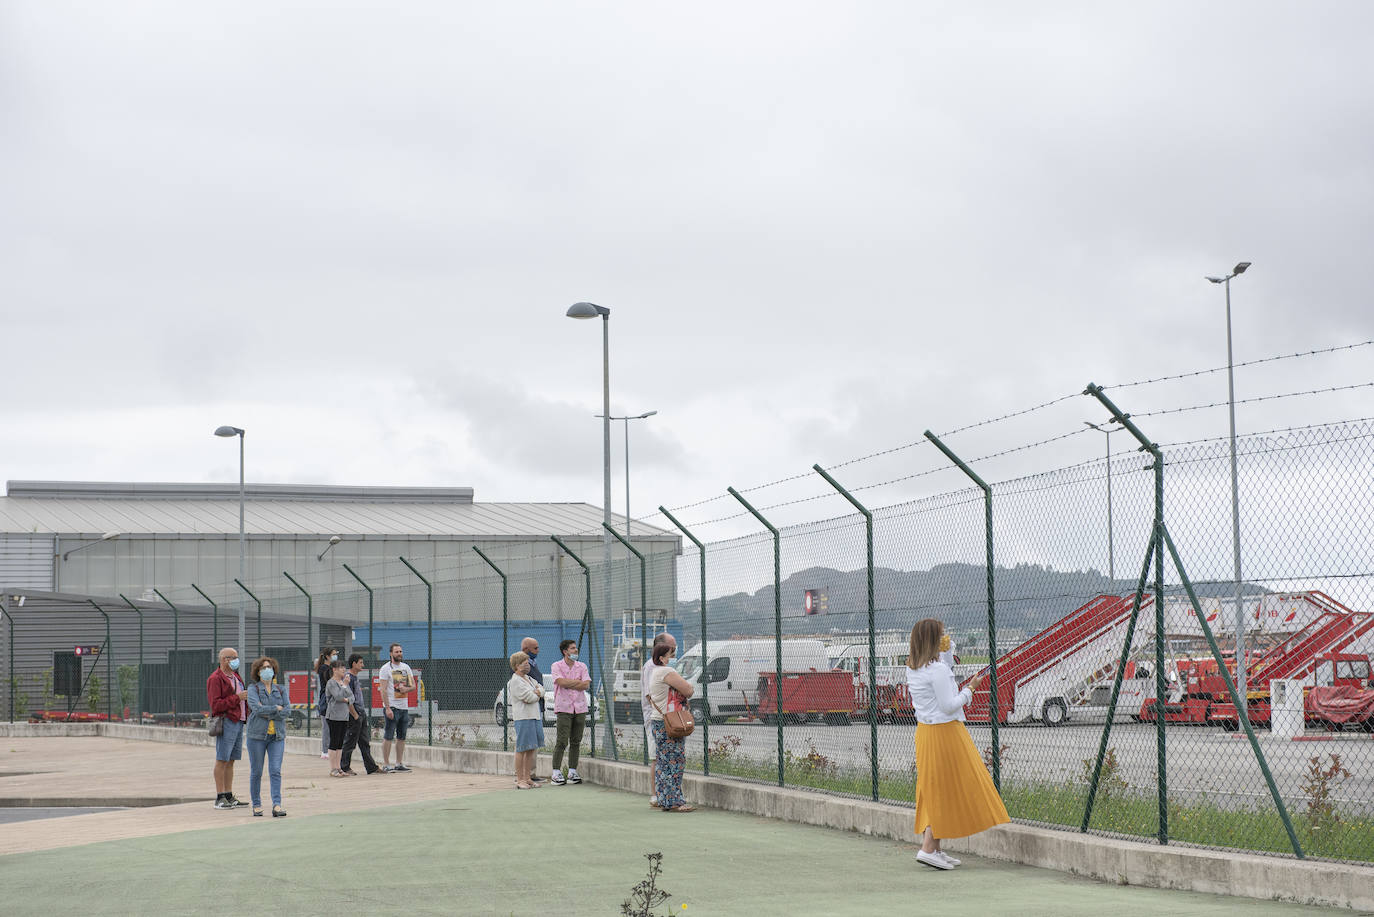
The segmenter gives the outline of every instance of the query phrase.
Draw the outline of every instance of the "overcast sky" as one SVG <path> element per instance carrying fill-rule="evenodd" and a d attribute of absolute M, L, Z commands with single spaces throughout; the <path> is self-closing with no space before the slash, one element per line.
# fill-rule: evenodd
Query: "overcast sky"
<path fill-rule="evenodd" d="M 7 3 L 0 5 L 0 308 L 3 312 L 0 479 L 227 481 L 237 478 L 237 448 L 210 435 L 220 423 L 245 427 L 250 482 L 474 486 L 478 501 L 601 501 L 601 327 L 563 317 L 570 302 L 587 299 L 610 308 L 612 413 L 660 412 L 630 426 L 634 514 L 681 506 L 914 441 L 1084 388 L 1225 365 L 1224 291 L 1202 279 L 1248 259 L 1255 266 L 1232 284 L 1237 361 L 1374 339 L 1374 69 L 1370 3 L 750 3 L 673 5 L 617 3 Z M 1369 347 L 1237 371 L 1238 398 L 1374 380 Z M 1083 399 L 948 440 L 970 458 L 1064 433 L 1105 412 Z M 1241 406 L 1241 434 L 1282 425 L 1374 415 L 1370 388 Z M 1140 412 L 1226 400 L 1224 372 L 1120 392 L 1124 409 Z M 991 480 L 1096 456 L 1102 440 L 1087 434 L 983 467 Z M 849 485 L 883 482 L 940 464 L 928 445 L 842 468 Z M 1224 408 L 1159 417 L 1149 431 L 1162 442 L 1226 433 Z M 965 485 L 958 475 L 921 477 L 864 492 L 874 507 Z M 829 490 L 815 477 L 756 493 L 760 506 Z M 844 513 L 835 499 L 779 510 L 779 522 Z M 689 525 L 738 512 L 730 498 L 683 511 Z M 622 427 L 615 426 L 614 508 L 623 510 Z M 710 539 L 758 527 L 748 521 L 704 528 Z"/>

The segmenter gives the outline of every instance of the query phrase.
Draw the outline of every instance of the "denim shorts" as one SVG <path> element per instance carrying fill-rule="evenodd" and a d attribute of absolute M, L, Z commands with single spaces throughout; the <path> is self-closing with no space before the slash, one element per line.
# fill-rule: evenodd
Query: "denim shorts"
<path fill-rule="evenodd" d="M 393 714 L 391 718 L 384 718 L 384 740 L 389 741 L 396 739 L 405 741 L 408 729 L 409 719 L 409 712 L 407 708 L 391 708 Z"/>
<path fill-rule="evenodd" d="M 235 761 L 241 759 L 243 744 L 244 723 L 232 721 L 225 717 L 223 721 L 223 733 L 215 738 L 216 761 Z"/>

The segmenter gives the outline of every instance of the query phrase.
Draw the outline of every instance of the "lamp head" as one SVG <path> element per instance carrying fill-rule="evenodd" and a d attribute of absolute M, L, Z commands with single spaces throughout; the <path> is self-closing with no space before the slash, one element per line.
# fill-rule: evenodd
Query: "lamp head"
<path fill-rule="evenodd" d="M 228 425 L 223 425 L 214 430 L 214 435 L 221 437 L 225 437 L 242 436 L 245 432 L 243 429 Z"/>
<path fill-rule="evenodd" d="M 1239 275 L 1243 273 L 1251 266 L 1251 262 L 1239 262 L 1233 269 L 1233 275 Z"/>
<path fill-rule="evenodd" d="M 329 540 L 329 545 L 336 545 L 342 541 L 341 537 L 336 535 L 337 536 L 332 536 Z"/>
<path fill-rule="evenodd" d="M 639 414 L 637 419 L 644 419 L 657 414 L 657 410 L 653 410 L 640 415 Z"/>
<path fill-rule="evenodd" d="M 1207 276 L 1205 279 L 1215 284 L 1220 284 L 1224 282 L 1225 278 L 1218 277 L 1212 276 Z"/>
<path fill-rule="evenodd" d="M 589 319 L 598 317 L 609 318 L 610 309 L 588 302 L 577 302 L 568 308 L 566 315 L 571 318 L 582 319 Z"/>

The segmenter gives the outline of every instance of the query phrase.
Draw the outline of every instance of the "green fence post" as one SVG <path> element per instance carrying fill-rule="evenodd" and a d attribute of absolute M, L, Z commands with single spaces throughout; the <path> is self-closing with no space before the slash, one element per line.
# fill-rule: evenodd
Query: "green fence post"
<path fill-rule="evenodd" d="M 138 678 L 136 693 L 137 698 L 136 705 L 138 724 L 142 725 L 142 698 L 141 683 L 143 671 L 144 636 L 144 625 L 142 611 L 131 601 L 121 593 L 120 596 L 139 617 L 139 635 L 138 664 L 137 668 Z"/>
<path fill-rule="evenodd" d="M 1156 699 L 1155 717 L 1156 727 L 1158 807 L 1158 840 L 1163 845 L 1168 843 L 1166 740 L 1164 707 L 1166 700 L 1164 669 L 1164 595 L 1163 583 L 1164 551 L 1164 492 L 1163 477 L 1164 461 L 1162 451 L 1108 398 L 1100 387 L 1090 382 L 1084 393 L 1094 397 L 1113 414 L 1117 421 L 1135 437 L 1144 451 L 1148 452 L 1154 460 L 1155 511 L 1152 531 L 1155 550 L 1154 567 L 1155 619 L 1155 665 Z"/>
<path fill-rule="evenodd" d="M 877 711 L 877 674 L 875 628 L 874 548 L 872 513 L 817 463 L 812 467 L 865 517 L 866 527 L 867 597 L 869 655 L 869 690 L 868 717 L 870 728 L 871 799 L 876 802 L 879 798 Z"/>
<path fill-rule="evenodd" d="M 432 585 L 403 555 L 400 560 L 426 586 L 427 595 L 427 662 L 433 662 L 433 650 L 432 633 L 433 589 Z M 437 706 L 437 701 L 433 700 L 427 685 L 423 691 L 428 705 L 426 711 L 428 745 L 433 746 L 433 713 Z"/>
<path fill-rule="evenodd" d="M 726 490 L 772 533 L 774 550 L 775 622 L 775 641 L 776 663 L 775 681 L 776 689 L 777 757 L 777 782 L 780 787 L 784 786 L 784 748 L 782 707 L 783 703 L 782 690 L 783 668 L 781 634 L 781 610 L 780 531 L 767 520 L 732 486 Z"/>
<path fill-rule="evenodd" d="M 210 604 L 212 611 L 212 652 L 217 654 L 220 648 L 218 638 L 218 606 L 202 589 L 192 582 L 191 587 L 196 591 Z"/>
<path fill-rule="evenodd" d="M 172 611 L 174 618 L 174 632 L 173 651 L 179 651 L 179 609 L 158 590 L 155 588 L 153 591 Z M 213 652 L 218 652 L 219 647 L 215 647 Z"/>
<path fill-rule="evenodd" d="M 105 643 L 102 649 L 102 655 L 105 655 L 107 665 L 106 680 L 106 690 L 107 722 L 111 722 L 111 710 L 110 703 L 112 691 L 112 659 L 113 653 L 109 615 L 105 612 L 95 600 L 87 600 L 101 614 L 105 621 L 106 634 Z"/>
<path fill-rule="evenodd" d="M 510 655 L 508 641 L 508 583 L 507 576 L 476 544 L 471 547 L 501 579 L 502 587 L 502 634 L 503 656 L 508 659 Z M 509 679 L 503 689 L 503 709 L 506 713 L 503 717 L 503 750 L 509 750 Z"/>
<path fill-rule="evenodd" d="M 262 604 L 258 597 L 242 583 L 238 578 L 233 581 L 246 593 L 250 596 L 255 603 L 257 608 L 257 637 L 258 649 L 257 656 L 262 656 Z M 238 648 L 241 654 L 244 648 Z"/>
<path fill-rule="evenodd" d="M 374 601 L 373 589 L 346 563 L 340 564 L 366 591 L 368 595 L 368 645 L 375 653 L 375 643 L 373 631 Z M 367 692 L 368 708 L 367 714 L 369 718 L 368 727 L 370 731 L 370 722 L 371 710 L 373 706 L 372 697 L 373 669 L 372 664 L 373 660 L 369 658 L 368 663 Z"/>
<path fill-rule="evenodd" d="M 14 620 L 12 612 L 4 596 L 0 596 L 0 611 L 3 611 L 8 627 L 8 654 L 9 658 L 7 673 L 7 691 L 9 699 L 9 721 L 14 723 L 14 696 L 17 686 L 17 677 L 14 672 Z"/>
<path fill-rule="evenodd" d="M 999 730 L 1000 710 L 997 677 L 997 649 L 994 580 L 994 553 L 992 491 L 989 485 L 930 431 L 926 430 L 923 434 L 930 441 L 983 491 L 985 508 L 986 570 L 986 592 L 989 638 L 989 715 L 992 743 L 993 778 L 996 788 L 1001 792 L 1000 769 L 1000 745 Z"/>
<path fill-rule="evenodd" d="M 703 774 L 709 777 L 709 724 L 710 720 L 709 689 L 709 679 L 705 678 L 706 667 L 709 662 L 707 640 L 706 555 L 705 545 L 699 540 L 663 506 L 659 506 L 659 511 L 698 547 L 700 560 L 700 598 L 702 659 L 703 675 L 701 680 L 703 695 L 703 705 L 706 715 L 701 718 L 703 758 Z M 650 724 L 644 723 L 646 730 Z"/>
<path fill-rule="evenodd" d="M 642 616 L 641 620 L 646 622 L 647 608 L 647 583 L 646 560 L 643 554 L 632 545 L 625 537 L 621 535 L 610 526 L 603 522 L 603 527 L 630 552 L 639 560 L 641 585 L 640 602 Z M 615 720 L 613 707 L 614 699 L 612 694 L 608 703 L 608 714 L 613 726 Z M 646 741 L 642 748 L 644 765 L 648 765 L 647 746 Z M 645 644 L 645 624 L 641 623 L 641 646 Z"/>
<path fill-rule="evenodd" d="M 313 660 L 315 656 L 313 650 L 313 598 L 298 581 L 287 572 L 283 570 L 283 574 L 307 599 L 307 636 L 306 645 L 308 658 Z M 310 737 L 310 711 L 306 710 L 307 728 L 307 737 Z M 313 687 L 314 679 L 307 678 L 307 682 Z M 306 695 L 309 699 L 309 689 Z M 325 728 L 322 723 L 322 733 Z"/>
<path fill-rule="evenodd" d="M 594 651 L 597 639 L 594 614 L 592 610 L 591 595 L 590 570 L 585 562 L 557 536 L 551 535 L 550 538 L 579 565 L 584 575 L 586 602 L 584 614 L 590 637 L 589 645 Z M 608 730 L 608 737 L 612 752 L 612 759 L 618 761 L 618 744 L 615 736 L 613 710 L 612 704 L 607 704 L 611 720 Z M 594 693 L 593 703 L 589 705 L 589 717 L 592 735 L 591 754 L 595 758 L 595 714 L 596 706 Z M 601 676 L 601 687 L 603 695 L 607 689 L 607 680 L 605 676 L 603 658 Z M 596 665 L 595 660 L 591 659 L 592 667 Z"/>

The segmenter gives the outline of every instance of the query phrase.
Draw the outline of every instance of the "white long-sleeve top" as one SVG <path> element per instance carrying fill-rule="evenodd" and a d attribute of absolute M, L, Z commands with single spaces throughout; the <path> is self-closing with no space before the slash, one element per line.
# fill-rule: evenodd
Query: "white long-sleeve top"
<path fill-rule="evenodd" d="M 510 707 L 508 713 L 511 722 L 528 719 L 540 719 L 539 700 L 543 692 L 537 689 L 536 683 L 528 676 L 515 673 L 508 683 Z"/>
<path fill-rule="evenodd" d="M 935 724 L 965 720 L 964 706 L 971 702 L 972 693 L 969 688 L 959 689 L 951 667 L 952 653 L 942 653 L 940 658 L 916 670 L 906 669 L 909 694 L 919 724 Z"/>

